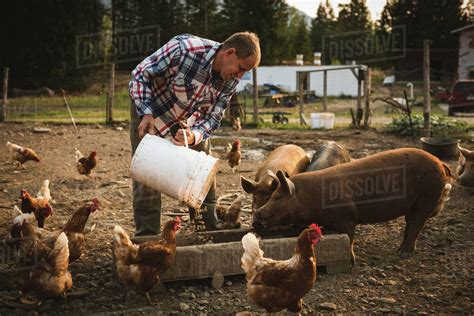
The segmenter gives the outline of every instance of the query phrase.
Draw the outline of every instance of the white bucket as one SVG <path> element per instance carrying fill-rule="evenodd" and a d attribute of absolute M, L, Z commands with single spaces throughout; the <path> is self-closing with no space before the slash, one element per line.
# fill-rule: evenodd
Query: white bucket
<path fill-rule="evenodd" d="M 335 116 L 334 113 L 326 112 L 323 112 L 319 113 L 310 113 L 311 121 L 311 127 L 314 129 L 333 129 L 334 127 Z"/>
<path fill-rule="evenodd" d="M 175 145 L 171 142 L 158 136 L 147 134 L 142 140 L 138 146 L 132 159 L 131 166 L 131 175 L 133 179 L 142 183 L 158 191 L 166 194 L 194 208 L 199 208 L 203 202 L 215 178 L 217 171 L 217 163 L 218 159 L 204 153 L 195 151 L 185 147 Z"/>

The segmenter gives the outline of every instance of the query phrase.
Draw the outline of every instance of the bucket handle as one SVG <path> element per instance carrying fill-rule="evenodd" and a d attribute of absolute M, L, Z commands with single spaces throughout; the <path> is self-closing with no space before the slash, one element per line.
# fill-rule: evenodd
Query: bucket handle
<path fill-rule="evenodd" d="M 189 148 L 188 143 L 186 132 L 186 130 L 184 129 L 182 129 L 184 138 L 185 146 L 187 148 Z"/>

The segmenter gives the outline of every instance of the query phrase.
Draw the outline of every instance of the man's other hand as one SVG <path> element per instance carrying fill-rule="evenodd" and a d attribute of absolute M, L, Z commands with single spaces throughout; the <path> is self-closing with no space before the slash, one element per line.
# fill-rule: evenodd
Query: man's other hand
<path fill-rule="evenodd" d="M 195 138 L 194 133 L 192 133 L 189 127 L 186 123 L 182 122 L 180 122 L 181 128 L 176 133 L 174 138 L 172 138 L 172 142 L 176 145 L 181 146 L 185 145 L 184 136 L 185 133 L 186 135 L 188 145 L 192 146 L 195 142 Z"/>
<path fill-rule="evenodd" d="M 157 134 L 157 130 L 154 124 L 154 119 L 152 115 L 148 114 L 147 114 L 145 115 L 144 115 L 138 127 L 138 132 L 140 140 L 141 139 L 146 135 L 144 134 L 148 133 L 152 135 L 156 135 Z"/>

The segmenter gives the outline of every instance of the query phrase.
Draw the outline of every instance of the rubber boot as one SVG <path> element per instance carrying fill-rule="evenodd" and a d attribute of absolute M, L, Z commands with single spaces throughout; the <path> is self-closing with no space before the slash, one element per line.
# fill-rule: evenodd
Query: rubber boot
<path fill-rule="evenodd" d="M 205 225 L 206 231 L 210 231 L 223 229 L 222 228 L 220 224 L 219 224 L 216 212 L 216 205 L 214 204 L 203 204 L 202 217 Z"/>

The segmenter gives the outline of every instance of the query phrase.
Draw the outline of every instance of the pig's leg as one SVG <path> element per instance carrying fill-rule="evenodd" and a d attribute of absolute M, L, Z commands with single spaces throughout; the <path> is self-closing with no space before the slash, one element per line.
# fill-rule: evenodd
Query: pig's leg
<path fill-rule="evenodd" d="M 341 223 L 336 226 L 335 229 L 336 231 L 347 234 L 350 240 L 351 261 L 352 268 L 355 264 L 356 258 L 354 250 L 354 241 L 355 229 L 356 223 L 354 222 L 344 222 L 346 223 Z"/>
<path fill-rule="evenodd" d="M 404 232 L 404 236 L 402 242 L 399 247 L 398 246 L 397 252 L 400 252 L 403 248 L 406 242 L 407 238 L 408 232 L 410 229 L 410 224 L 412 220 L 408 215 L 405 215 L 405 221 L 406 223 Z"/>
<path fill-rule="evenodd" d="M 407 257 L 414 251 L 416 247 L 416 243 L 417 239 L 427 220 L 437 206 L 435 205 L 430 205 L 432 201 L 422 200 L 418 200 L 409 212 L 407 216 L 410 219 L 407 222 L 407 232 L 405 240 L 401 249 L 400 256 L 403 257 Z"/>

